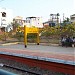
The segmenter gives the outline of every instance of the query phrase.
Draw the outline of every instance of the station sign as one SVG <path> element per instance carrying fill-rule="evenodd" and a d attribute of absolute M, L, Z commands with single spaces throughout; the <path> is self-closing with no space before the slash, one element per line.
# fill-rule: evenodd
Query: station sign
<path fill-rule="evenodd" d="M 30 33 L 36 33 L 37 35 L 37 45 L 39 45 L 39 29 L 36 27 L 28 27 L 24 26 L 24 39 L 25 49 L 27 46 L 27 34 Z"/>
<path fill-rule="evenodd" d="M 29 33 L 38 33 L 38 28 L 34 27 L 26 27 L 26 32 Z"/>

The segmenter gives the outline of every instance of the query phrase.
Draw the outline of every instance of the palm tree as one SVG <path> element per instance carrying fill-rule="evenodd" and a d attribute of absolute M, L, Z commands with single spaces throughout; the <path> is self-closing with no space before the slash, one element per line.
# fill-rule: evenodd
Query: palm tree
<path fill-rule="evenodd" d="M 60 17 L 59 13 L 55 14 L 57 15 L 57 25 L 59 22 L 59 15 Z"/>

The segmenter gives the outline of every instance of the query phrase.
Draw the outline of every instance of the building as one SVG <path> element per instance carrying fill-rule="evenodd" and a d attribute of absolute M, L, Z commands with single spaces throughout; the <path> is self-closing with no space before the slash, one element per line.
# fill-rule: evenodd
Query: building
<path fill-rule="evenodd" d="M 47 21 L 43 23 L 43 26 L 52 26 L 50 27 L 56 26 L 56 22 L 48 21 Z"/>
<path fill-rule="evenodd" d="M 56 24 L 56 26 L 59 22 L 59 15 L 60 17 L 59 13 L 55 14 L 50 14 L 50 20 L 51 22 Z"/>
<path fill-rule="evenodd" d="M 59 15 L 60 17 L 59 13 L 55 14 L 50 14 L 50 19 L 42 24 L 44 25 L 42 26 L 55 26 L 59 24 Z"/>
<path fill-rule="evenodd" d="M 33 27 L 31 26 L 42 28 L 43 27 L 42 18 L 40 17 L 28 17 L 24 20 L 22 19 L 24 18 L 20 16 L 16 16 L 14 19 L 14 23 L 15 22 L 19 24 L 19 26 L 24 27 L 25 24 L 27 27 Z"/>
<path fill-rule="evenodd" d="M 24 22 L 23 17 L 19 16 L 17 16 L 13 19 L 13 23 L 15 23 L 19 24 L 19 26 L 23 27 L 25 25 L 23 25 L 25 21 Z"/>
<path fill-rule="evenodd" d="M 11 22 L 12 23 L 13 22 L 12 11 L 12 10 L 4 8 L 0 8 L 0 30 L 5 29 L 3 30 L 8 32 L 13 29 Z"/>
<path fill-rule="evenodd" d="M 70 19 L 71 23 L 75 22 L 75 14 L 74 14 L 70 16 Z"/>
<path fill-rule="evenodd" d="M 42 18 L 40 17 L 27 17 L 25 21 L 25 25 L 29 27 L 35 26 L 34 27 L 42 28 L 43 27 Z"/>
<path fill-rule="evenodd" d="M 22 25 L 22 23 L 23 17 L 19 16 L 17 16 L 13 19 L 15 23 L 16 22 L 21 25 Z"/>

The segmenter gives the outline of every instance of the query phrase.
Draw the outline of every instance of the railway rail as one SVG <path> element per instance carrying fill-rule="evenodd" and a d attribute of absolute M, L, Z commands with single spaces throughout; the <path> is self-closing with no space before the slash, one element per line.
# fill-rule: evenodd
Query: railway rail
<path fill-rule="evenodd" d="M 4 54 L 0 54 L 0 58 L 5 60 L 5 59 L 16 62 L 25 64 L 32 67 L 40 67 L 42 69 L 55 71 L 53 72 L 60 72 L 65 74 L 74 75 L 75 75 L 75 65 L 71 64 L 66 64 L 54 62 L 46 61 L 39 59 L 41 60 L 35 59 L 30 58 L 32 57 L 25 58 L 27 57 L 23 57 L 12 55 Z M 31 72 L 34 74 L 35 73 L 37 75 L 41 75 L 36 73 L 37 72 Z M 15 68 L 13 66 L 9 66 L 5 65 L 5 66 Z"/>
<path fill-rule="evenodd" d="M 30 75 L 39 75 L 39 74 L 32 72 L 25 70 L 19 68 L 13 67 L 9 65 L 10 66 L 6 65 L 4 65 L 2 66 L 10 69 L 14 69 L 18 71 L 23 72 Z"/>

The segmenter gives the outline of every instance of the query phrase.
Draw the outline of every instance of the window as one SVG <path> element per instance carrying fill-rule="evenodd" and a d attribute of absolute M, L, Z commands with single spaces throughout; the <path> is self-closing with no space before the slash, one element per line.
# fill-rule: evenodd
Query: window
<path fill-rule="evenodd" d="M 30 19 L 29 22 L 30 24 Z"/>
<path fill-rule="evenodd" d="M 6 13 L 4 12 L 2 12 L 2 17 L 6 17 Z"/>
<path fill-rule="evenodd" d="M 27 20 L 24 22 L 29 23 L 30 23 L 30 20 Z"/>

